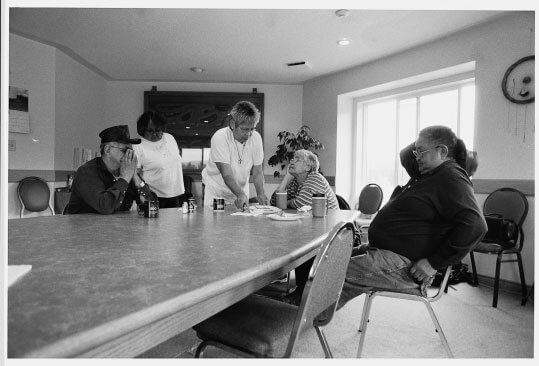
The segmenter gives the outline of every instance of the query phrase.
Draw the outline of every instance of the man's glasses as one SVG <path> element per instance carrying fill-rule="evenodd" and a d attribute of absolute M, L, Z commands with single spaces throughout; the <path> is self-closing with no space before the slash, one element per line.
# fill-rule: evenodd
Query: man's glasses
<path fill-rule="evenodd" d="M 110 145 L 109 145 L 111 148 L 115 148 L 120 150 L 125 154 L 128 150 L 132 150 L 132 148 L 128 147 L 123 147 L 121 148 L 116 146 Z"/>
<path fill-rule="evenodd" d="M 446 146 L 444 145 L 438 145 L 430 149 L 422 151 L 414 150 L 412 150 L 412 152 L 416 158 L 423 158 L 426 153 L 430 151 L 437 149 L 435 148 Z"/>
<path fill-rule="evenodd" d="M 153 134 L 163 133 L 161 132 L 165 131 L 161 128 L 158 128 L 154 129 L 146 129 L 146 132 Z"/>

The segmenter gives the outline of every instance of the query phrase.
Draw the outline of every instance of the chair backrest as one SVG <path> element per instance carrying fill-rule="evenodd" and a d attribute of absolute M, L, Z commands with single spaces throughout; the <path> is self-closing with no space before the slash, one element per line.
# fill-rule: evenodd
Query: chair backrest
<path fill-rule="evenodd" d="M 338 202 L 339 208 L 339 209 L 344 210 L 349 210 L 351 209 L 347 201 L 341 196 L 337 194 L 335 194 L 336 197 Z"/>
<path fill-rule="evenodd" d="M 369 215 L 375 214 L 379 209 L 383 199 L 383 194 L 382 190 L 379 185 L 372 183 L 366 185 L 362 190 L 359 197 L 358 209 L 361 213 Z"/>
<path fill-rule="evenodd" d="M 504 217 L 513 220 L 518 224 L 519 233 L 520 249 L 522 246 L 524 238 L 522 226 L 527 216 L 529 207 L 528 201 L 522 192 L 513 188 L 501 188 L 489 194 L 484 203 L 483 210 L 483 215 L 498 214 Z"/>
<path fill-rule="evenodd" d="M 17 193 L 21 206 L 20 216 L 22 219 L 24 210 L 35 212 L 40 212 L 49 208 L 54 216 L 54 211 L 51 206 L 50 201 L 50 191 L 49 187 L 45 181 L 38 177 L 32 177 L 26 177 L 19 182 L 17 189 Z"/>
<path fill-rule="evenodd" d="M 327 322 L 329 322 L 333 316 L 343 285 L 352 249 L 353 241 L 353 222 L 339 222 L 331 231 L 321 245 L 312 266 L 302 297 L 298 312 L 288 346 L 284 357 L 290 357 L 295 343 L 305 326 L 312 325 L 315 318 L 325 310 L 329 308 L 331 313 L 327 313 Z"/>

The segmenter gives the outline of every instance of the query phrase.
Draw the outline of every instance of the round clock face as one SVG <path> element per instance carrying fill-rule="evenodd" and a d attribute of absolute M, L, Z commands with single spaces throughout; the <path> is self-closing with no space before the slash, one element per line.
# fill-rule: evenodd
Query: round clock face
<path fill-rule="evenodd" d="M 513 103 L 521 104 L 525 104 L 534 102 L 535 92 L 535 79 L 534 70 L 535 56 L 527 56 L 517 61 L 507 69 L 502 82 L 502 90 L 505 97 Z"/>

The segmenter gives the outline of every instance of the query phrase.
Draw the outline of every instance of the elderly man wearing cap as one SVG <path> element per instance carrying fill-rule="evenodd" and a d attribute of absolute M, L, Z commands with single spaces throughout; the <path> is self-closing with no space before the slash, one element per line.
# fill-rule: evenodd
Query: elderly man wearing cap
<path fill-rule="evenodd" d="M 70 214 L 87 213 L 111 214 L 117 211 L 125 211 L 130 209 L 135 199 L 140 204 L 139 194 L 149 197 L 151 193 L 150 189 L 136 173 L 137 160 L 130 144 L 140 144 L 141 139 L 131 139 L 127 125 L 120 125 L 107 128 L 99 134 L 101 141 L 100 150 L 101 156 L 94 159 L 81 166 L 76 172 L 72 187 L 72 191 L 69 203 L 65 212 Z"/>

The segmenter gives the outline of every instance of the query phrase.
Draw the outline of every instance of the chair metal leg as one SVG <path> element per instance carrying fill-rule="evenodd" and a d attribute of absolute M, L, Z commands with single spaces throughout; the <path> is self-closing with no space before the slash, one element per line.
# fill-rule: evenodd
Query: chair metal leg
<path fill-rule="evenodd" d="M 195 358 L 201 358 L 203 355 L 204 350 L 205 350 L 208 345 L 208 344 L 206 341 L 202 341 L 198 346 L 195 353 Z"/>
<path fill-rule="evenodd" d="M 478 285 L 478 279 L 476 267 L 474 255 L 472 250 L 469 254 L 470 255 L 470 259 L 472 267 L 473 279 L 473 285 L 476 286 Z"/>
<path fill-rule="evenodd" d="M 362 313 L 362 316 L 360 324 L 359 332 L 361 332 L 360 340 L 359 342 L 357 354 L 357 358 L 361 358 L 362 351 L 366 335 L 367 328 L 367 324 L 369 320 L 369 316 L 373 293 L 366 293 L 365 296 L 366 296 Z"/>
<path fill-rule="evenodd" d="M 519 252 L 515 253 L 517 256 L 518 265 L 519 269 L 521 285 L 522 293 L 522 297 L 521 304 L 522 306 L 526 304 L 527 298 L 527 290 L 524 273 L 522 259 L 521 254 L 522 253 Z"/>
<path fill-rule="evenodd" d="M 288 272 L 286 276 L 287 276 L 287 280 L 286 293 L 289 294 L 290 292 L 290 288 L 291 290 L 290 285 L 291 280 L 290 277 L 290 272 Z"/>
<path fill-rule="evenodd" d="M 495 308 L 497 307 L 498 296 L 499 284 L 500 270 L 503 253 L 501 251 L 497 256 L 496 266 L 495 275 L 494 289 L 492 306 Z"/>
<path fill-rule="evenodd" d="M 446 338 L 434 312 L 431 305 L 428 301 L 422 301 L 425 305 L 435 326 L 435 329 L 439 336 L 446 351 L 446 352 L 450 358 L 454 358 L 453 354 L 450 348 Z"/>
<path fill-rule="evenodd" d="M 321 328 L 317 326 L 314 326 L 315 329 L 325 354 L 325 358 L 333 358 L 329 345 L 325 336 Z"/>

